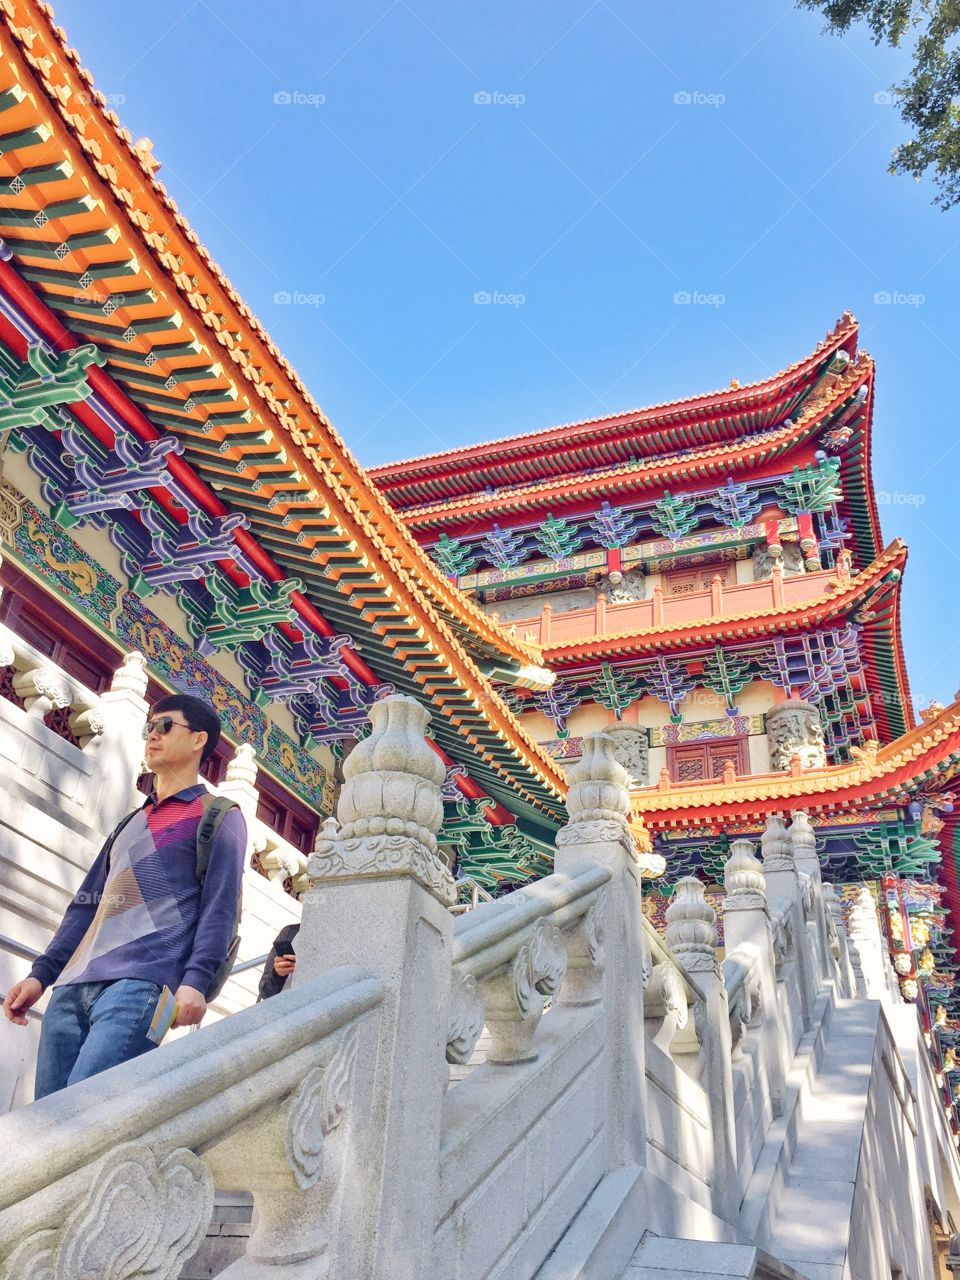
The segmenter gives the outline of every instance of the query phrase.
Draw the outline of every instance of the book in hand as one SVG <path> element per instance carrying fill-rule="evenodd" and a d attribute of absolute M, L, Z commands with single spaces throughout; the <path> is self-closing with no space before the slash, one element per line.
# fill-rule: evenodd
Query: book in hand
<path fill-rule="evenodd" d="M 168 987 L 164 985 L 146 1037 L 153 1043 L 159 1045 L 167 1032 L 173 1024 L 178 1014 L 179 1006 L 173 994 Z"/>

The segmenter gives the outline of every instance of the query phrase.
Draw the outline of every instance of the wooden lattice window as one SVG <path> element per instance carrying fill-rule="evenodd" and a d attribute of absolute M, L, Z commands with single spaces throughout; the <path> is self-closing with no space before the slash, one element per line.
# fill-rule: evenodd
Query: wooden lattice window
<path fill-rule="evenodd" d="M 14 687 L 13 682 L 17 669 L 11 665 L 0 669 L 0 696 L 10 701 L 22 709 L 25 705 L 23 700 L 17 693 Z"/>
<path fill-rule="evenodd" d="M 703 781 L 720 778 L 728 761 L 733 763 L 738 776 L 743 776 L 749 772 L 749 758 L 746 738 L 742 736 L 727 739 L 671 745 L 667 746 L 667 766 L 672 781 L 679 782 Z"/>
<path fill-rule="evenodd" d="M 304 854 L 312 852 L 319 825 L 319 818 L 307 807 L 275 786 L 270 778 L 260 774 L 257 785 L 260 793 L 257 813 L 259 818 L 282 838 Z"/>
<path fill-rule="evenodd" d="M 719 575 L 722 586 L 731 586 L 736 584 L 736 571 L 734 562 L 725 562 L 691 569 L 668 571 L 663 575 L 664 592 L 666 596 L 686 595 L 698 592 L 709 591 L 714 577 Z"/>

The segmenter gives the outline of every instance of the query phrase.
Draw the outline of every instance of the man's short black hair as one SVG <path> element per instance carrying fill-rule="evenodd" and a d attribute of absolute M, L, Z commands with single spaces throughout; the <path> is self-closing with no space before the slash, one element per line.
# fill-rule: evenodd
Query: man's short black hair
<path fill-rule="evenodd" d="M 171 694 L 154 703 L 151 710 L 153 714 L 175 711 L 181 711 L 190 729 L 196 732 L 203 731 L 208 735 L 201 756 L 201 766 L 211 756 L 218 744 L 221 733 L 220 719 L 212 705 L 203 699 L 188 694 Z"/>

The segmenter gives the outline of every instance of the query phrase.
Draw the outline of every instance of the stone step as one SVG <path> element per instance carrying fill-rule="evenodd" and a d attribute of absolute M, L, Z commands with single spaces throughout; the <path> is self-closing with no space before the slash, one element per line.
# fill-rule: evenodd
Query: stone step
<path fill-rule="evenodd" d="M 186 1263 L 178 1280 L 211 1280 L 243 1256 L 250 1233 L 253 1210 L 253 1196 L 243 1192 L 218 1192 L 215 1198 L 213 1215 L 205 1238 L 196 1254 Z"/>
<path fill-rule="evenodd" d="M 622 1276 L 622 1280 L 808 1280 L 801 1273 L 752 1246 L 689 1240 L 646 1235 Z"/>

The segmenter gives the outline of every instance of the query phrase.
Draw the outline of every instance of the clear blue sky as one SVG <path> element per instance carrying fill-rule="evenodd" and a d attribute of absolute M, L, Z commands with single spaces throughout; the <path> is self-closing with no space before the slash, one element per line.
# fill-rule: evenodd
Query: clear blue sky
<path fill-rule="evenodd" d="M 951 698 L 960 681 L 958 438 L 960 214 L 935 210 L 930 186 L 886 175 L 890 153 L 905 131 L 885 92 L 905 68 L 905 59 L 857 34 L 842 40 L 822 34 L 822 19 L 786 4 L 676 0 L 489 0 L 481 5 L 428 0 L 255 3 L 245 0 L 173 0 L 153 5 L 116 0 L 60 0 L 56 14 L 127 128 L 153 138 L 163 180 L 223 268 L 299 371 L 362 462 L 369 464 L 680 397 L 764 376 L 805 355 L 846 307 L 861 319 L 861 344 L 878 359 L 874 462 L 885 539 L 900 535 L 910 544 L 903 629 L 916 702 Z"/>

